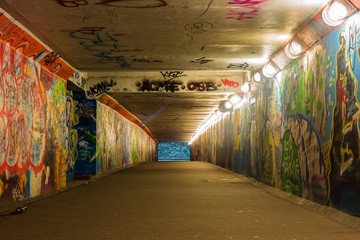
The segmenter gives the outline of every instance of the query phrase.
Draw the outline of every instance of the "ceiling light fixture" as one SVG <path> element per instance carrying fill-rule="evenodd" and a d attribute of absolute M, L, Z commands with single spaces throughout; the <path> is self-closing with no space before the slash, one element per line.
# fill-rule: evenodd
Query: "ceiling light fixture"
<path fill-rule="evenodd" d="M 202 124 L 195 132 L 188 143 L 188 145 L 190 145 L 204 132 L 211 126 L 216 123 L 222 118 L 227 115 L 219 111 L 215 112 L 217 113 L 214 113 L 207 118 Z"/>
<path fill-rule="evenodd" d="M 274 76 L 278 71 L 277 69 L 272 62 L 267 63 L 265 66 L 264 66 L 262 70 L 264 75 L 265 76 L 270 78 Z"/>
<path fill-rule="evenodd" d="M 230 100 L 230 103 L 234 105 L 240 102 L 241 101 L 241 97 L 239 95 L 235 94 L 230 98 L 229 102 Z"/>
<path fill-rule="evenodd" d="M 225 108 L 229 110 L 233 107 L 232 103 L 229 101 L 227 101 L 224 105 Z"/>
<path fill-rule="evenodd" d="M 245 93 L 246 93 L 250 91 L 250 86 L 249 82 L 246 82 L 242 85 L 241 90 Z"/>
<path fill-rule="evenodd" d="M 291 59 L 295 59 L 300 56 L 304 49 L 304 45 L 300 39 L 295 38 L 288 43 L 285 48 L 285 52 L 286 56 L 290 58 Z"/>
<path fill-rule="evenodd" d="M 256 82 L 260 82 L 261 80 L 261 74 L 258 72 L 256 72 L 253 77 L 254 81 Z"/>
<path fill-rule="evenodd" d="M 330 26 L 337 26 L 343 22 L 354 10 L 352 6 L 345 0 L 332 0 L 325 8 L 322 14 L 322 19 L 323 17 L 324 22 Z"/>

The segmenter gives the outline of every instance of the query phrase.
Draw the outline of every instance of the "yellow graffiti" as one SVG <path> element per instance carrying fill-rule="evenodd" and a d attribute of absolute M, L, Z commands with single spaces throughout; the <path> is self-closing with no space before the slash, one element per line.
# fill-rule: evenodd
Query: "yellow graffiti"
<path fill-rule="evenodd" d="M 18 177 L 18 185 L 22 194 L 24 194 L 25 193 L 27 180 L 28 180 L 26 175 L 24 174 L 20 175 Z"/>
<path fill-rule="evenodd" d="M 64 148 L 61 144 L 57 138 L 55 141 L 55 153 L 54 172 L 54 182 L 58 191 L 61 190 L 65 190 L 66 188 L 66 152 Z"/>
<path fill-rule="evenodd" d="M 330 186 L 332 186 L 328 183 L 330 183 L 331 163 L 330 156 L 331 145 L 331 140 L 330 140 L 326 142 L 321 146 L 322 153 L 323 151 L 325 169 L 325 173 L 327 181 L 327 198 L 329 201 L 330 197 L 330 193 L 331 189 Z"/>
<path fill-rule="evenodd" d="M 352 163 L 354 159 L 354 155 L 351 149 L 349 149 L 349 145 L 347 143 L 345 147 L 343 145 L 341 148 L 341 155 L 340 174 L 341 177 L 344 172 L 345 172 Z M 345 134 L 353 128 L 353 122 L 348 122 L 343 129 L 343 137 L 345 137 Z M 346 161 L 345 158 L 346 156 L 351 156 Z M 345 140 L 341 141 L 344 142 L 344 141 Z"/>
<path fill-rule="evenodd" d="M 336 64 L 336 72 L 339 73 L 338 78 L 342 85 L 343 89 L 345 89 L 348 82 L 348 73 L 354 79 L 354 85 L 353 89 L 355 102 L 356 107 L 359 109 L 352 117 L 351 121 L 346 124 L 346 117 L 347 109 L 345 103 L 339 113 L 336 109 L 337 102 L 334 103 L 334 108 L 332 116 L 332 120 L 336 118 L 336 114 L 343 114 L 342 119 L 342 134 L 339 136 L 335 136 L 334 130 L 334 120 L 332 121 L 330 139 L 328 148 L 331 149 L 334 140 L 341 142 L 341 149 L 340 176 L 347 170 L 354 160 L 354 155 L 347 143 L 345 148 L 343 145 L 344 139 L 345 134 L 353 128 L 353 123 L 357 127 L 359 123 L 360 106 L 357 96 L 358 90 L 358 83 L 356 78 L 352 70 L 346 65 L 349 71 L 350 72 L 345 71 L 344 73 L 340 73 L 338 66 L 340 64 Z M 330 177 L 332 165 L 329 160 L 329 165 L 328 167 L 330 170 L 326 172 L 327 177 L 328 181 L 328 199 L 330 199 L 330 182 Z M 346 41 L 340 41 L 339 51 L 346 46 Z M 348 53 L 346 50 L 344 53 L 344 59 L 345 63 L 349 62 Z M 338 92 L 336 89 L 335 94 L 335 102 L 338 98 Z M 329 150 L 326 157 L 330 158 L 331 151 Z M 349 159 L 345 160 L 345 155 L 350 155 L 351 157 Z M 349 99 L 340 99 L 347 102 Z M 337 172 L 332 174 L 338 174 Z"/>
<path fill-rule="evenodd" d="M 4 185 L 1 179 L 0 180 L 0 198 L 4 192 Z"/>
<path fill-rule="evenodd" d="M 262 152 L 267 154 L 265 156 L 265 160 L 263 172 L 263 176 L 264 180 L 270 183 L 274 186 L 276 186 L 277 185 L 275 157 L 274 140 L 273 135 L 271 131 L 271 124 L 267 121 L 266 126 L 265 133 L 263 137 L 263 141 Z"/>

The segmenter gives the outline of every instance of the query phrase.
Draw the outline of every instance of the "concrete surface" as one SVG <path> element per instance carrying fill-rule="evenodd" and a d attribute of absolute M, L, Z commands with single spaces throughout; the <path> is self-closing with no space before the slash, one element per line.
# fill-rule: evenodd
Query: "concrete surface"
<path fill-rule="evenodd" d="M 335 239 L 360 239 L 360 231 L 333 221 L 315 211 L 311 211 L 291 202 L 269 193 L 260 186 L 255 186 L 248 179 L 223 170 L 211 164 L 199 162 L 161 162 L 157 163 L 148 163 L 124 170 L 70 190 L 28 205 L 25 213 L 0 218 L 0 239 L 22 239 L 30 240 L 49 239 L 53 240 L 60 239 L 162 239 L 166 240 L 179 239 L 297 239 L 324 239 L 328 240 Z"/>

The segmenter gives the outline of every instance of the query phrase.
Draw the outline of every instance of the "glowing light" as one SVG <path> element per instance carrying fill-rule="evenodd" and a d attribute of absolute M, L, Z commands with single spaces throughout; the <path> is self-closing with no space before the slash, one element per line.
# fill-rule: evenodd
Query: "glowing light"
<path fill-rule="evenodd" d="M 247 92 L 249 92 L 250 88 L 249 82 L 245 82 L 241 88 L 242 91 L 246 93 Z"/>
<path fill-rule="evenodd" d="M 276 76 L 279 83 L 281 83 L 282 79 L 282 72 L 279 72 Z"/>
<path fill-rule="evenodd" d="M 268 63 L 268 64 L 264 66 L 263 71 L 264 76 L 269 77 L 273 77 L 276 73 L 276 68 L 270 63 Z"/>
<path fill-rule="evenodd" d="M 236 94 L 234 94 L 230 99 L 231 104 L 234 104 L 232 105 L 239 103 L 241 100 L 240 96 L 239 96 Z"/>
<path fill-rule="evenodd" d="M 323 17 L 324 22 L 330 26 L 336 26 L 338 25 L 345 20 L 346 16 L 347 18 L 348 16 L 351 11 L 351 6 L 345 1 L 347 0 L 336 0 L 326 6 L 322 14 L 322 19 Z"/>
<path fill-rule="evenodd" d="M 258 71 L 257 73 L 255 73 L 253 77 L 256 82 L 260 82 L 261 80 L 261 75 Z"/>
<path fill-rule="evenodd" d="M 294 59 L 296 58 L 302 53 L 303 49 L 302 45 L 296 40 L 293 40 L 287 45 L 285 49 L 285 53 L 290 59 Z"/>
<path fill-rule="evenodd" d="M 247 62 L 251 64 L 262 64 L 268 61 L 269 57 L 268 59 L 268 56 L 264 56 L 260 58 L 251 58 L 247 59 Z"/>
<path fill-rule="evenodd" d="M 279 34 L 281 35 L 277 35 L 276 38 L 279 40 L 286 40 L 290 39 L 291 36 L 287 34 Z"/>
<path fill-rule="evenodd" d="M 222 118 L 228 114 L 224 114 L 219 111 L 217 111 L 217 112 L 209 116 L 195 132 L 188 143 L 188 145 L 190 145 L 203 133 L 210 127 L 214 124 L 216 123 Z"/>
<path fill-rule="evenodd" d="M 231 102 L 227 101 L 229 102 L 226 102 L 224 106 L 225 106 L 226 109 L 231 109 L 233 105 L 232 106 Z"/>

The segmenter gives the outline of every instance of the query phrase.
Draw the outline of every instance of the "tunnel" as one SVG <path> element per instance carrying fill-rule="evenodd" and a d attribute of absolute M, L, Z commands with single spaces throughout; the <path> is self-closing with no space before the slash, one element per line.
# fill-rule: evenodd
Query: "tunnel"
<path fill-rule="evenodd" d="M 0 0 L 0 239 L 278 239 L 360 239 L 360 108 L 358 82 L 360 78 L 360 0 L 354 0 L 128 0 Z"/>

